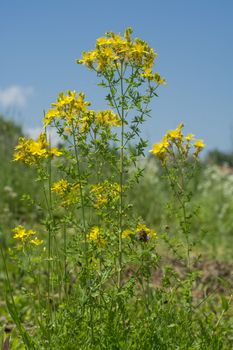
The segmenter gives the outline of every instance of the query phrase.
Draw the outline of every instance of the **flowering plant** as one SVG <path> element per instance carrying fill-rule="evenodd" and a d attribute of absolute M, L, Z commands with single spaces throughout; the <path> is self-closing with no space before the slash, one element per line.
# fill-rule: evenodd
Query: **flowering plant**
<path fill-rule="evenodd" d="M 109 109 L 94 111 L 83 92 L 70 91 L 60 93 L 44 116 L 44 130 L 36 140 L 21 138 L 15 150 L 14 160 L 35 167 L 44 195 L 44 201 L 39 205 L 44 214 L 41 222 L 37 224 L 39 233 L 20 225 L 13 230 L 15 240 L 19 243 L 17 253 L 22 252 L 28 261 L 27 267 L 12 252 L 12 258 L 17 259 L 19 269 L 29 274 L 34 287 L 30 289 L 30 285 L 25 296 L 35 313 L 30 315 L 33 326 L 29 332 L 24 324 L 29 316 L 26 312 L 24 321 L 19 317 L 12 290 L 9 286 L 11 298 L 8 302 L 8 308 L 27 349 L 149 349 L 151 345 L 156 343 L 156 335 L 161 320 L 167 326 L 167 315 L 182 312 L 189 316 L 192 308 L 189 296 L 195 278 L 191 273 L 190 243 L 189 236 L 191 218 L 188 206 L 191 197 L 186 187 L 186 182 L 192 175 L 191 169 L 204 145 L 203 140 L 196 140 L 191 133 L 184 137 L 182 124 L 167 133 L 161 142 L 154 144 L 151 153 L 159 159 L 178 202 L 180 228 L 186 239 L 187 265 L 191 276 L 182 283 L 172 284 L 172 271 L 167 269 L 160 289 L 156 290 L 153 285 L 153 273 L 158 267 L 161 258 L 158 252 L 158 242 L 164 233 L 161 227 L 149 227 L 143 218 L 135 215 L 128 193 L 144 173 L 139 161 L 144 155 L 148 143 L 140 135 L 142 125 L 150 115 L 150 102 L 157 94 L 157 88 L 166 82 L 153 68 L 157 54 L 144 40 L 132 38 L 132 28 L 127 28 L 123 36 L 110 32 L 98 39 L 93 50 L 83 53 L 77 63 L 85 66 L 96 73 L 102 87 L 107 90 L 106 97 Z M 53 127 L 60 139 L 60 147 L 52 147 L 48 135 Z M 182 298 L 181 311 L 176 311 L 176 294 Z M 158 313 L 162 315 L 157 323 Z"/>

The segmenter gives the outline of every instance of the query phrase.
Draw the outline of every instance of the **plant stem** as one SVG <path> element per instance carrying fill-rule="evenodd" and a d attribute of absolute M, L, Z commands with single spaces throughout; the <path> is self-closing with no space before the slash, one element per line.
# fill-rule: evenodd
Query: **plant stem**
<path fill-rule="evenodd" d="M 83 227 L 84 240 L 85 254 L 85 263 L 86 269 L 88 265 L 87 246 L 87 242 L 86 223 L 85 214 L 84 201 L 82 183 L 81 176 L 80 163 L 78 153 L 78 147 L 75 135 L 75 130 L 73 122 L 72 124 L 72 128 L 73 144 L 75 153 L 75 157 L 77 169 L 79 185 L 80 192 L 81 206 L 82 215 Z"/>
<path fill-rule="evenodd" d="M 64 289 L 65 297 L 67 297 L 67 236 L 66 227 L 66 223 L 64 223 L 63 230 L 64 247 Z"/>
<path fill-rule="evenodd" d="M 119 263 L 118 270 L 118 286 L 119 290 L 121 288 L 122 280 L 122 242 L 123 220 L 123 186 L 124 158 L 124 98 L 123 75 L 122 77 L 123 71 L 123 64 L 121 63 L 120 81 L 121 97 L 121 136 L 120 167 L 120 206 L 119 219 L 119 223 L 118 246 L 118 265 Z"/>

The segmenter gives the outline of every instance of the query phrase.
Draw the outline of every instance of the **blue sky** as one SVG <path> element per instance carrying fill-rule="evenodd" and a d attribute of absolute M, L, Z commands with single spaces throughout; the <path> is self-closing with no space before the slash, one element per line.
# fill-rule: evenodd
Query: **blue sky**
<path fill-rule="evenodd" d="M 191 132 L 206 142 L 208 150 L 215 148 L 223 150 L 233 150 L 233 144 L 233 0 L 146 0 L 142 1 L 120 0 L 112 2 L 108 0 L 91 0 L 87 1 L 73 0 L 0 0 L 0 41 L 1 45 L 0 66 L 0 111 L 23 125 L 25 129 L 39 129 L 44 112 L 56 98 L 58 92 L 68 90 L 84 91 L 93 104 L 93 108 L 105 108 L 103 91 L 96 86 L 97 81 L 94 74 L 83 67 L 75 64 L 75 59 L 79 57 L 82 51 L 92 49 L 96 39 L 107 31 L 123 32 L 126 27 L 133 26 L 134 35 L 147 41 L 159 53 L 155 69 L 167 79 L 167 86 L 160 88 L 159 97 L 152 104 L 152 117 L 144 126 L 143 132 L 151 144 L 159 140 L 168 129 L 174 128 L 182 121 L 187 132 Z"/>

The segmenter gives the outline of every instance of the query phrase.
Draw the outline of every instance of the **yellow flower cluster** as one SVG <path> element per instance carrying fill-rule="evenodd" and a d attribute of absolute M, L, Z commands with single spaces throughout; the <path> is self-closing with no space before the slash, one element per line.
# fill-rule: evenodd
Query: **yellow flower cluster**
<path fill-rule="evenodd" d="M 172 154 L 173 146 L 177 147 L 182 154 L 187 157 L 190 149 L 193 145 L 194 149 L 193 156 L 196 157 L 198 156 L 200 152 L 205 146 L 204 141 L 195 139 L 193 134 L 189 134 L 185 137 L 182 132 L 184 125 L 182 122 L 175 130 L 171 130 L 167 132 L 160 143 L 154 144 L 152 150 L 149 151 L 154 154 L 157 158 L 164 162 L 169 159 Z M 190 142 L 193 141 L 193 144 Z"/>
<path fill-rule="evenodd" d="M 121 124 L 121 120 L 118 115 L 113 112 L 114 111 L 108 110 L 104 110 L 96 113 L 95 120 L 96 120 L 96 124 L 102 126 L 120 126 Z"/>
<path fill-rule="evenodd" d="M 101 245 L 106 245 L 106 241 L 103 237 L 103 235 L 102 231 L 98 226 L 94 226 L 90 231 L 87 236 L 87 239 L 90 241 L 96 242 Z"/>
<path fill-rule="evenodd" d="M 17 240 L 21 241 L 21 243 L 28 242 L 34 245 L 41 245 L 43 242 L 43 240 L 38 239 L 36 236 L 36 232 L 30 229 L 31 230 L 28 230 L 24 227 L 20 225 L 19 225 L 12 230 L 14 234 L 13 238 Z"/>
<path fill-rule="evenodd" d="M 111 183 L 107 180 L 102 183 L 96 184 L 91 186 L 91 192 L 94 196 L 94 206 L 97 210 L 111 202 L 117 201 L 119 199 L 120 193 L 120 185 L 117 183 Z"/>
<path fill-rule="evenodd" d="M 157 73 L 152 74 L 152 70 L 154 63 L 154 61 L 157 55 L 153 49 L 144 41 L 137 38 L 133 40 L 131 37 L 132 32 L 132 28 L 127 28 L 123 36 L 111 32 L 107 32 L 105 37 L 101 37 L 97 39 L 95 49 L 88 52 L 82 52 L 82 59 L 77 60 L 78 64 L 86 65 L 89 69 L 93 69 L 103 73 L 109 69 L 114 70 L 118 70 L 121 64 L 125 64 L 138 69 L 143 77 L 154 81 L 158 84 L 162 84 L 166 81 Z"/>
<path fill-rule="evenodd" d="M 151 238 L 156 238 L 157 236 L 156 232 L 152 229 L 148 228 L 145 224 L 139 223 L 138 224 L 135 230 L 134 231 L 130 229 L 125 229 L 122 233 L 122 238 L 125 238 L 137 236 L 138 239 L 145 242 L 149 240 Z"/>
<path fill-rule="evenodd" d="M 60 119 L 65 121 L 66 125 L 72 126 L 74 122 L 75 126 L 77 126 L 77 124 L 81 126 L 86 125 L 86 120 L 89 119 L 92 113 L 88 108 L 91 103 L 85 100 L 85 94 L 81 92 L 77 94 L 76 91 L 72 91 L 68 90 L 66 96 L 63 92 L 59 94 L 56 102 L 52 104 L 52 108 L 47 111 L 44 118 L 44 124 L 45 126 L 53 124 L 52 122 Z"/>
<path fill-rule="evenodd" d="M 57 148 L 53 147 L 54 148 L 49 148 L 49 145 L 47 141 L 46 142 L 46 137 L 45 133 L 41 133 L 39 136 L 38 140 L 28 139 L 21 137 L 17 146 L 15 147 L 14 158 L 15 161 L 21 161 L 28 165 L 36 164 L 37 163 L 42 159 L 54 156 L 60 156 L 63 154 Z"/>
<path fill-rule="evenodd" d="M 68 180 L 62 179 L 60 181 L 54 182 L 51 188 L 51 191 L 57 194 L 62 200 L 62 205 L 67 206 L 77 203 L 79 201 L 80 193 L 80 185 L 81 184 L 77 183 L 72 184 L 67 181 Z"/>
<path fill-rule="evenodd" d="M 127 238 L 135 235 L 135 232 L 133 230 L 129 229 L 124 229 L 126 230 L 123 230 L 122 234 L 122 238 Z"/>
<path fill-rule="evenodd" d="M 51 190 L 59 195 L 62 195 L 68 190 L 69 186 L 69 182 L 68 184 L 67 180 L 62 179 L 58 181 L 53 183 Z"/>
<path fill-rule="evenodd" d="M 77 94 L 75 91 L 68 91 L 66 96 L 64 93 L 60 93 L 56 102 L 52 104 L 52 108 L 47 111 L 44 118 L 44 125 L 46 126 L 50 125 L 54 122 L 63 120 L 64 124 L 64 131 L 69 134 L 72 134 L 73 128 L 78 129 L 80 133 L 84 133 L 88 131 L 91 125 L 94 123 L 98 126 L 105 127 L 112 127 L 121 125 L 121 121 L 118 115 L 117 115 L 111 110 L 105 110 L 96 112 L 87 108 L 92 104 L 89 102 L 85 101 L 85 96 L 82 92 Z"/>

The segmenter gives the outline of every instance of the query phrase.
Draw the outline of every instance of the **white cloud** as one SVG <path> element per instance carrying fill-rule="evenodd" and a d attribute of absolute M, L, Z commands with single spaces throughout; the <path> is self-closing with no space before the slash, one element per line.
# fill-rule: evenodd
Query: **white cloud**
<path fill-rule="evenodd" d="M 4 108 L 13 107 L 25 107 L 27 104 L 29 98 L 33 93 L 33 88 L 31 87 L 25 87 L 14 85 L 4 89 L 0 89 L 0 106 L 1 104 Z"/>

